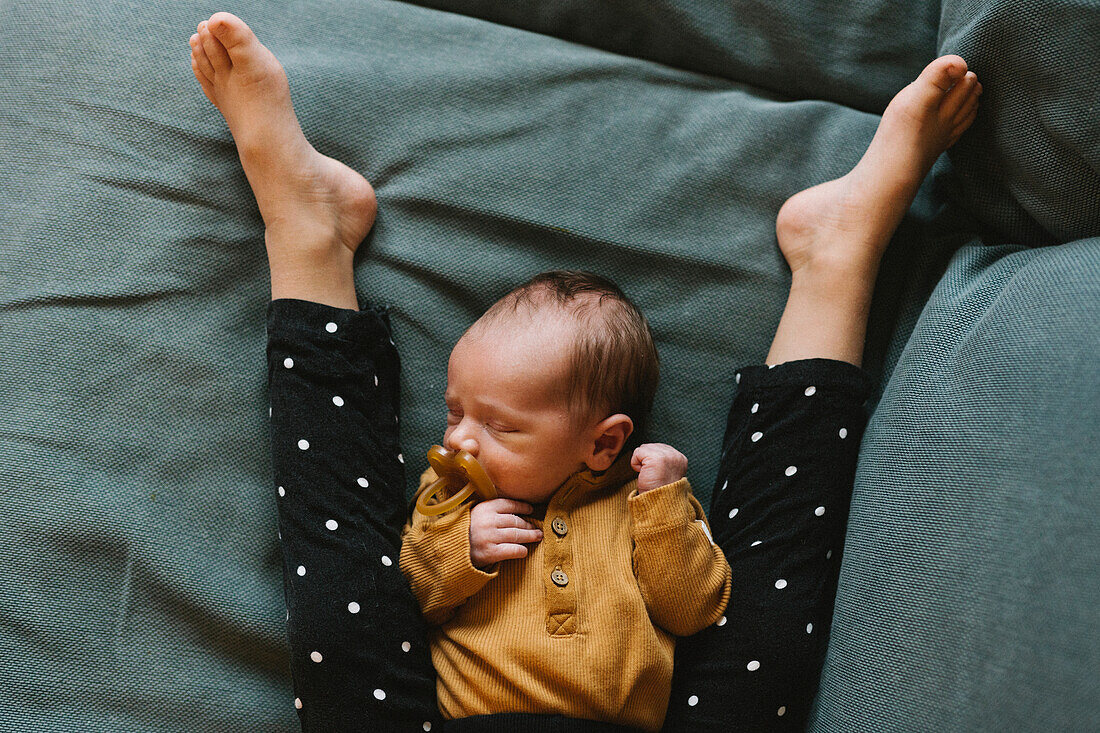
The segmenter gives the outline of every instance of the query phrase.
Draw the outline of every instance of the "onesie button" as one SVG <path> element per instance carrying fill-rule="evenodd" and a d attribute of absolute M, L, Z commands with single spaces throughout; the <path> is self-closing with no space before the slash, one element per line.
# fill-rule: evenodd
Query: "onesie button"
<path fill-rule="evenodd" d="M 568 529 L 565 521 L 560 517 L 555 517 L 551 524 L 553 530 L 556 535 L 563 538 L 567 533 Z"/>
<path fill-rule="evenodd" d="M 567 574 L 558 566 L 551 574 L 552 581 L 559 587 L 563 587 L 567 585 L 569 580 Z"/>

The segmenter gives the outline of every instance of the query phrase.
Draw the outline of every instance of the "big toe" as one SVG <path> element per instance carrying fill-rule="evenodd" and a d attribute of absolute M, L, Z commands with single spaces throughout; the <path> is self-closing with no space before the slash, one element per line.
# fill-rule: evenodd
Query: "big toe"
<path fill-rule="evenodd" d="M 246 23 L 238 17 L 225 11 L 213 14 L 206 24 L 210 32 L 219 40 L 235 63 L 246 59 L 242 58 L 253 51 L 254 44 L 258 44 L 258 39 Z"/>
<path fill-rule="evenodd" d="M 916 81 L 921 90 L 922 100 L 931 105 L 937 104 L 943 97 L 967 72 L 967 64 L 962 57 L 955 55 L 947 55 L 938 58 L 928 64 L 918 77 Z"/>

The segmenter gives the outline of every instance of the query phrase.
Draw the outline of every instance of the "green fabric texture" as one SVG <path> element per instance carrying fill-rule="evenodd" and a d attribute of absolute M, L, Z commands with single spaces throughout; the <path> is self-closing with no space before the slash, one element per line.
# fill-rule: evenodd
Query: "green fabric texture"
<path fill-rule="evenodd" d="M 0 14 L 0 398 L 0 680 L 8 694 L 0 731 L 297 731 L 285 644 L 282 583 L 268 448 L 264 316 L 270 294 L 262 224 L 224 121 L 202 94 L 189 68 L 187 39 L 198 21 L 223 8 L 241 15 L 284 63 L 302 128 L 316 148 L 362 172 L 376 188 L 381 212 L 355 266 L 360 299 L 389 304 L 403 361 L 402 424 L 410 494 L 426 448 L 441 439 L 446 356 L 463 329 L 498 296 L 535 272 L 558 267 L 590 269 L 616 278 L 654 326 L 663 369 L 651 438 L 674 443 L 688 455 L 695 492 L 706 505 L 737 366 L 763 360 L 786 299 L 790 276 L 775 243 L 774 216 L 788 195 L 849 171 L 869 143 L 885 101 L 935 54 L 938 4 L 776 2 L 447 5 L 468 15 L 388 0 L 255 3 L 240 7 L 158 1 L 4 4 Z M 879 547 L 894 554 L 889 579 L 926 578 L 918 534 L 908 548 L 886 542 L 861 505 L 897 513 L 898 495 L 934 500 L 943 480 L 922 457 L 944 454 L 942 470 L 979 447 L 931 439 L 912 466 L 903 444 L 927 360 L 951 358 L 936 346 L 973 312 L 1019 286 L 982 270 L 1004 266 L 1051 277 L 1077 262 L 1095 264 L 1096 240 L 1042 250 L 964 244 L 1040 241 L 1009 235 L 1022 207 L 1045 233 L 1068 238 L 1098 235 L 1088 205 L 1100 191 L 1094 177 L 1058 178 L 1062 171 L 1097 171 L 1089 138 L 1025 177 L 1044 205 L 1030 206 L 1012 183 L 1035 135 L 1010 153 L 976 140 L 968 153 L 938 163 L 886 254 L 875 297 L 864 364 L 887 396 L 868 433 L 838 611 L 817 726 L 831 730 L 881 704 L 901 729 L 932 701 L 939 722 L 990 712 L 995 700 L 1020 702 L 996 720 L 1025 723 L 1023 684 L 1058 701 L 1087 685 L 1055 644 L 1032 677 L 973 678 L 962 693 L 955 670 L 980 667 L 986 647 L 960 644 L 961 624 L 911 639 L 913 661 L 955 653 L 952 668 L 921 667 L 903 694 L 852 673 L 853 660 L 898 651 L 887 634 L 862 636 L 867 626 L 912 615 L 1020 613 L 1003 646 L 1051 638 L 1024 633 L 1052 595 L 1022 604 L 994 593 L 1003 565 L 990 565 L 988 583 L 960 596 L 950 582 L 910 590 L 904 610 L 868 599 Z M 1069 340 L 1095 334 L 1095 286 L 1081 272 L 1076 301 L 1034 287 L 983 327 L 977 354 L 999 354 L 1050 326 L 1023 316 L 1062 313 L 1064 350 L 1003 367 L 1041 392 L 1029 400 L 1042 427 L 1062 418 L 1061 381 L 1079 386 L 1075 440 L 1095 436 L 1096 372 Z M 1048 533 L 1077 528 L 1080 542 L 1095 548 L 1096 530 L 1069 523 L 1072 500 L 1096 508 L 1077 477 L 1052 471 L 1057 458 L 1095 461 L 1047 431 L 1047 490 L 1031 494 L 1028 466 L 996 473 L 986 488 L 1006 506 L 1053 492 L 1062 503 L 1044 517 Z M 1001 136 L 1019 101 L 1043 94 L 1048 108 L 1078 109 L 1056 84 L 992 97 L 983 135 Z M 1013 566 L 1020 585 L 1089 580 L 1087 565 Z M 954 505 L 939 508 L 943 562 L 968 543 Z M 1021 440 L 1009 423 L 971 405 L 986 442 Z M 1000 39 L 940 27 L 940 41 L 983 53 Z M 1075 631 L 1093 607 L 1066 593 L 1057 618 Z M 957 394 L 947 389 L 925 408 L 930 420 L 951 420 Z M 994 556 L 1017 538 L 994 527 L 981 547 Z M 909 482 L 896 484 L 880 467 L 901 463 Z M 944 17 L 963 18 L 966 7 L 945 6 Z M 996 698 L 977 697 L 1000 682 Z"/>
<path fill-rule="evenodd" d="M 981 100 L 987 112 L 978 116 L 970 132 L 949 152 L 960 174 L 961 186 L 957 200 L 997 233 L 996 240 L 1044 246 L 1100 234 L 1100 93 L 1100 63 L 1096 63 L 1100 40 L 1100 4 L 1093 0 L 943 0 L 939 53 L 959 53 L 980 77 L 987 91 Z"/>
<path fill-rule="evenodd" d="M 596 3 L 583 0 L 565 0 L 537 5 L 486 0 L 416 0 L 417 4 L 457 12 L 623 54 L 746 83 L 795 99 L 824 99 L 880 114 L 894 94 L 935 55 L 939 5 L 933 2 L 909 3 L 875 0 L 788 0 L 763 3 L 757 0 L 637 2 L 633 0 L 611 0 Z"/>
<path fill-rule="evenodd" d="M 1100 664 L 1100 638 L 1095 630 L 1100 599 L 1100 533 L 1097 528 L 1100 421 L 1097 416 L 1100 342 L 1100 237 L 1049 248 L 972 245 L 960 250 L 932 296 L 870 422 L 862 446 L 828 657 L 819 692 L 815 731 L 880 730 L 1096 730 L 1100 722 L 1100 684 L 1093 672 Z"/>

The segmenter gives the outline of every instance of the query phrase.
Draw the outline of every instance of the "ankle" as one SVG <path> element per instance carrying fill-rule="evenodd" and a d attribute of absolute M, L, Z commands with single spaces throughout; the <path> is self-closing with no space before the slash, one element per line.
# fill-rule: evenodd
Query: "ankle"
<path fill-rule="evenodd" d="M 873 283 L 877 278 L 883 253 L 869 248 L 822 248 L 815 248 L 797 268 L 792 268 L 792 278 L 798 277 L 805 281 L 811 281 L 830 286 L 854 285 L 865 282 Z"/>
<path fill-rule="evenodd" d="M 868 302 L 873 292 L 879 269 L 880 257 L 873 258 L 837 260 L 822 256 L 810 259 L 796 271 L 792 271 L 792 289 L 817 293 L 822 300 L 849 301 Z"/>
<path fill-rule="evenodd" d="M 354 280 L 354 252 L 337 242 L 329 244 L 312 242 L 308 244 L 291 247 L 276 247 L 268 246 L 272 299 L 289 298 L 314 301 L 342 308 L 358 309 Z"/>

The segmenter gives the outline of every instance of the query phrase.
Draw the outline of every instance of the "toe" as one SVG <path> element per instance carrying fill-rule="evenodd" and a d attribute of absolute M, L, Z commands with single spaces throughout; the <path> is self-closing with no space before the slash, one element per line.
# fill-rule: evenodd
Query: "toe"
<path fill-rule="evenodd" d="M 227 12 L 218 12 L 211 16 L 208 25 L 209 29 L 222 44 L 232 58 L 239 49 L 244 50 L 257 40 L 255 35 L 249 27 L 239 17 Z"/>
<path fill-rule="evenodd" d="M 972 72 L 967 72 L 961 81 L 954 86 L 944 97 L 940 107 L 941 113 L 948 119 L 953 119 L 973 95 L 977 82 L 977 76 Z"/>
<path fill-rule="evenodd" d="M 935 88 L 928 91 L 934 96 L 940 94 L 947 93 L 967 71 L 967 65 L 964 59 L 956 55 L 947 55 L 938 58 L 928 64 L 918 77 L 918 81 L 923 81 Z"/>
<path fill-rule="evenodd" d="M 191 36 L 190 43 L 192 50 L 192 60 L 194 64 L 207 80 L 212 82 L 215 77 L 213 69 L 202 45 L 198 33 Z"/>
<path fill-rule="evenodd" d="M 204 93 L 211 103 L 216 105 L 213 86 L 211 82 L 200 69 L 196 57 L 192 54 L 191 63 L 192 70 Z"/>
<path fill-rule="evenodd" d="M 967 117 L 955 125 L 952 132 L 952 136 L 948 147 L 954 144 L 968 128 L 972 125 L 976 118 L 978 110 L 978 108 L 974 107 Z"/>
<path fill-rule="evenodd" d="M 979 105 L 978 96 L 975 94 L 971 94 L 955 115 L 952 121 L 956 124 L 969 117 L 976 112 Z"/>
<path fill-rule="evenodd" d="M 232 63 L 228 54 L 225 48 L 217 38 L 213 36 L 209 29 L 209 24 L 200 33 L 201 42 L 206 54 L 215 73 L 228 71 L 232 67 Z"/>

